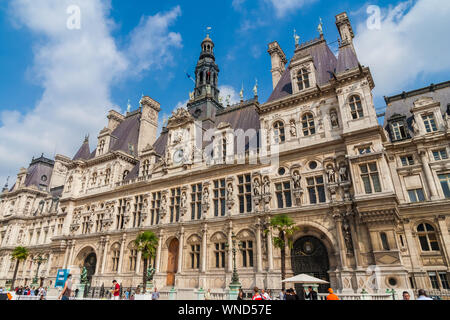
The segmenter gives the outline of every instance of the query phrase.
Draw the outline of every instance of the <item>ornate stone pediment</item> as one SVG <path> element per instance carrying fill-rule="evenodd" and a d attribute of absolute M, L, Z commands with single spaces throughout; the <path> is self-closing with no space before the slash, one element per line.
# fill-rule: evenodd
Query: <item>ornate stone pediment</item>
<path fill-rule="evenodd" d="M 171 117 L 169 118 L 167 128 L 170 129 L 179 127 L 184 125 L 184 124 L 193 122 L 194 120 L 193 116 L 185 109 L 183 108 L 179 108 L 173 112 Z"/>

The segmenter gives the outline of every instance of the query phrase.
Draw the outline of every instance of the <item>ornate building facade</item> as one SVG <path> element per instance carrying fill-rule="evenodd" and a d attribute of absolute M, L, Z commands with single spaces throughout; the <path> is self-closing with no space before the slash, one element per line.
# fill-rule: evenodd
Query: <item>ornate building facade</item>
<path fill-rule="evenodd" d="M 359 63 L 353 43 L 354 34 L 347 16 L 344 12 L 335 18 L 341 37 L 338 56 L 334 55 L 323 36 L 306 43 L 298 44 L 290 63 L 277 42 L 268 44 L 272 65 L 273 92 L 267 102 L 259 104 L 256 85 L 254 99 L 231 105 L 219 98 L 219 69 L 215 59 L 214 42 L 207 36 L 201 45 L 201 54 L 196 67 L 196 85 L 186 109 L 177 109 L 157 137 L 160 104 L 148 96 L 142 97 L 140 109 L 123 115 L 111 110 L 106 128 L 99 133 L 97 147 L 92 152 L 87 138 L 73 158 L 57 155 L 53 161 L 45 158 L 33 159 L 28 169 L 21 169 L 13 188 L 5 187 L 0 197 L 0 286 L 11 279 L 15 267 L 9 256 L 18 244 L 28 247 L 32 255 L 19 268 L 18 283 L 30 282 L 39 267 L 32 259 L 39 255 L 47 259 L 40 265 L 39 276 L 44 283 L 54 282 L 58 269 L 69 269 L 77 277 L 85 266 L 92 286 L 108 285 L 114 278 L 127 287 L 141 284 L 143 263 L 133 241 L 141 231 L 152 230 L 159 238 L 156 258 L 150 262 L 156 270 L 154 282 L 158 288 L 171 287 L 188 290 L 198 288 L 227 289 L 232 277 L 233 259 L 229 245 L 234 237 L 240 242 L 236 262 L 243 288 L 261 287 L 281 289 L 281 267 L 280 250 L 274 247 L 272 239 L 277 233 L 269 225 L 271 217 L 287 213 L 299 227 L 293 238 L 293 247 L 287 251 L 287 276 L 305 273 L 330 281 L 332 287 L 344 293 L 385 292 L 387 288 L 404 289 L 447 289 L 450 260 L 450 198 L 449 121 L 450 82 L 388 98 L 385 126 L 380 126 L 374 106 L 372 92 L 374 85 L 370 70 Z"/>

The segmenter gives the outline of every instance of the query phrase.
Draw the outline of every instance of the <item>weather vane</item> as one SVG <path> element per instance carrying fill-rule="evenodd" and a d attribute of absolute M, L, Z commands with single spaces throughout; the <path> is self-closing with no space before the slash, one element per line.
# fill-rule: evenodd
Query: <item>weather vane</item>
<path fill-rule="evenodd" d="M 212 27 L 207 26 L 209 27 L 206 28 L 206 33 L 208 38 L 209 37 L 211 32 L 212 32 Z"/>
<path fill-rule="evenodd" d="M 128 114 L 129 113 L 131 112 L 131 108 L 130 99 L 128 99 L 127 110 Z"/>
<path fill-rule="evenodd" d="M 296 46 L 299 45 L 300 36 L 297 35 L 296 30 L 295 28 L 294 30 L 294 34 L 295 44 Z"/>

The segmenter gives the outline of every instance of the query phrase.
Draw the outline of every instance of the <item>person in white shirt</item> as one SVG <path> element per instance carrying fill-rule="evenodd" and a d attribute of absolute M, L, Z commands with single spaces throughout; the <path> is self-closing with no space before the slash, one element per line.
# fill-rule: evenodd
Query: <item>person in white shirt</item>
<path fill-rule="evenodd" d="M 432 298 L 428 297 L 425 290 L 421 289 L 418 292 L 418 296 L 419 296 L 417 300 L 433 300 Z"/>
<path fill-rule="evenodd" d="M 265 291 L 263 288 L 261 291 L 261 296 L 263 300 L 271 300 L 271 299 L 270 295 L 266 292 Z"/>

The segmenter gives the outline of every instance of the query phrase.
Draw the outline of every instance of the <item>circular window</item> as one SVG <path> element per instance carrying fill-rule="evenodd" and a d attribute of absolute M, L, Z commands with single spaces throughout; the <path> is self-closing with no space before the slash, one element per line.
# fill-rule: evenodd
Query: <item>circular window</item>
<path fill-rule="evenodd" d="M 46 175 L 44 175 L 41 177 L 41 181 L 46 182 L 48 179 Z"/>
<path fill-rule="evenodd" d="M 310 161 L 309 167 L 311 170 L 315 170 L 318 166 L 317 162 L 313 161 L 311 163 Z"/>
<path fill-rule="evenodd" d="M 284 168 L 279 168 L 278 173 L 280 176 L 284 176 L 286 173 L 286 169 Z"/>
<path fill-rule="evenodd" d="M 388 279 L 388 281 L 389 285 L 393 287 L 397 286 L 397 282 L 398 283 L 396 278 L 391 277 L 391 278 Z"/>

